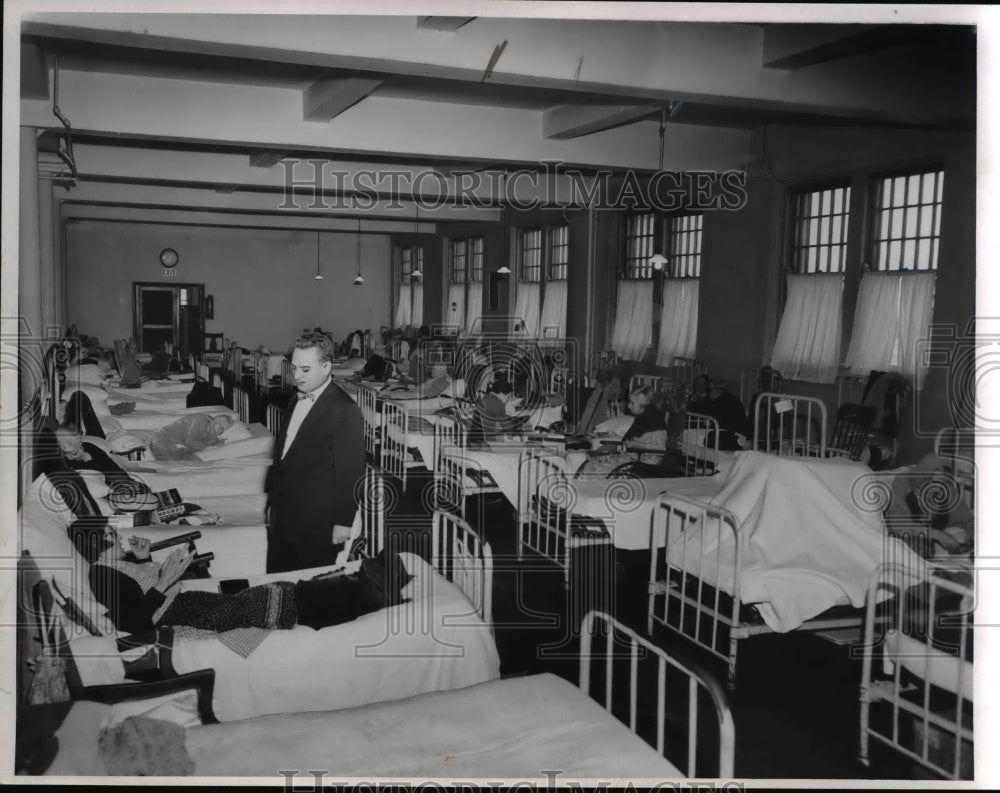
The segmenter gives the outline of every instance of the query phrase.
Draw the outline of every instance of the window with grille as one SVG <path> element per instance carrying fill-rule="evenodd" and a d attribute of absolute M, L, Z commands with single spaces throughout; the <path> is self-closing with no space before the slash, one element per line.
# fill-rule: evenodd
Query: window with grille
<path fill-rule="evenodd" d="M 467 240 L 453 240 L 450 245 L 451 253 L 451 278 L 450 283 L 455 284 L 463 284 L 466 280 Z"/>
<path fill-rule="evenodd" d="M 400 277 L 401 283 L 406 284 L 410 283 L 410 276 L 412 272 L 413 258 L 411 248 L 400 248 L 398 252 L 400 267 Z"/>
<path fill-rule="evenodd" d="M 802 193 L 794 197 L 795 224 L 794 229 L 793 252 L 794 271 L 800 274 L 845 272 L 846 264 L 847 241 L 850 199 L 850 186 L 839 186 Z"/>
<path fill-rule="evenodd" d="M 680 216 L 672 218 L 670 222 L 670 258 L 671 276 L 676 277 L 696 278 L 700 276 L 700 271 L 702 248 L 702 234 L 703 218 L 701 214 Z"/>
<path fill-rule="evenodd" d="M 540 283 L 542 270 L 542 229 L 529 229 L 523 231 L 521 235 L 521 264 L 519 272 L 519 281 Z"/>
<path fill-rule="evenodd" d="M 566 280 L 568 276 L 568 256 L 569 252 L 568 239 L 568 225 L 560 225 L 551 228 L 550 237 L 550 258 L 548 280 Z"/>
<path fill-rule="evenodd" d="M 650 261 L 655 251 L 656 239 L 657 216 L 651 213 L 631 216 L 627 220 L 625 271 L 623 276 L 627 279 L 651 279 L 655 271 Z"/>
<path fill-rule="evenodd" d="M 484 252 L 484 241 L 483 237 L 474 237 L 469 240 L 470 270 L 470 278 L 471 282 L 478 283 L 482 282 L 483 278 Z"/>
<path fill-rule="evenodd" d="M 875 271 L 899 271 L 904 270 L 925 271 L 937 269 L 943 187 L 943 170 L 881 178 L 876 184 L 874 199 L 875 215 L 872 228 L 871 251 L 871 262 Z"/>
<path fill-rule="evenodd" d="M 424 265 L 424 252 L 422 246 L 414 246 L 414 258 L 416 266 L 415 271 L 423 275 Z"/>

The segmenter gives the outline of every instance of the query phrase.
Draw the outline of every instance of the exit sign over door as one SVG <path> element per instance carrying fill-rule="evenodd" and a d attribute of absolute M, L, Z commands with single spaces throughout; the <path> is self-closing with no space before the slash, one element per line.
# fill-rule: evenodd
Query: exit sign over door
<path fill-rule="evenodd" d="M 176 268 L 162 268 L 161 273 L 162 277 L 176 277 L 177 273 Z"/>

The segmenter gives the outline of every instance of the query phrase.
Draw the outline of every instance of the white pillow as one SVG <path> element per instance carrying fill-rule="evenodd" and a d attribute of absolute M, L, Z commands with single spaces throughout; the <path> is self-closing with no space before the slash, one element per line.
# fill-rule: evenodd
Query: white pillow
<path fill-rule="evenodd" d="M 220 438 L 227 444 L 245 440 L 253 437 L 252 433 L 246 425 L 240 422 L 235 422 L 221 434 Z"/>
<path fill-rule="evenodd" d="M 94 445 L 106 454 L 112 454 L 111 446 L 107 439 L 94 436 L 88 436 L 86 435 L 82 437 L 82 441 Z"/>
<path fill-rule="evenodd" d="M 98 386 L 85 384 L 78 386 L 67 380 L 67 389 L 64 394 L 63 398 L 67 401 L 74 392 L 79 391 L 87 395 L 92 403 L 106 403 L 108 399 L 108 393 L 102 388 Z"/>
<path fill-rule="evenodd" d="M 70 365 L 65 371 L 65 382 L 69 388 L 78 385 L 87 385 L 91 386 L 102 387 L 104 383 L 104 377 L 98 364 Z"/>
<path fill-rule="evenodd" d="M 149 444 L 144 438 L 130 433 L 117 433 L 110 439 L 109 446 L 111 452 L 116 453 L 124 453 L 141 446 L 145 446 Z"/>
<path fill-rule="evenodd" d="M 442 393 L 442 396 L 462 398 L 465 394 L 466 384 L 464 379 L 459 378 L 454 380 L 446 387 Z"/>
<path fill-rule="evenodd" d="M 600 433 L 607 433 L 619 437 L 623 437 L 634 421 L 635 416 L 618 416 L 620 417 L 611 418 L 599 424 L 595 427 L 595 432 Z"/>
<path fill-rule="evenodd" d="M 706 445 L 706 440 L 709 429 L 705 428 L 689 428 L 684 430 L 683 435 L 683 444 L 694 447 L 702 447 Z"/>
<path fill-rule="evenodd" d="M 126 701 L 114 704 L 108 709 L 101 722 L 100 730 L 115 726 L 128 717 L 138 716 L 172 722 L 184 728 L 198 726 L 202 724 L 197 708 L 197 690 L 190 689 L 150 699 Z"/>
<path fill-rule="evenodd" d="M 110 440 L 115 433 L 119 433 L 123 431 L 123 426 L 120 420 L 112 416 L 102 417 L 100 421 L 101 426 L 109 440 Z"/>

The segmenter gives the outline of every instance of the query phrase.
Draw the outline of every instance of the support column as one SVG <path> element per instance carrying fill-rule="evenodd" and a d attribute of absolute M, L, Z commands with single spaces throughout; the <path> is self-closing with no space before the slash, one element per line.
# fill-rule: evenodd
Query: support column
<path fill-rule="evenodd" d="M 20 190 L 18 319 L 19 323 L 21 405 L 26 404 L 43 380 L 43 326 L 41 300 L 39 235 L 39 198 L 37 168 L 37 131 L 31 127 L 23 127 L 20 132 L 19 186 Z"/>
<path fill-rule="evenodd" d="M 54 236 L 53 213 L 53 184 L 50 180 L 38 179 L 39 273 L 41 320 L 41 331 L 44 336 L 50 329 L 59 324 L 56 299 L 58 274 Z"/>

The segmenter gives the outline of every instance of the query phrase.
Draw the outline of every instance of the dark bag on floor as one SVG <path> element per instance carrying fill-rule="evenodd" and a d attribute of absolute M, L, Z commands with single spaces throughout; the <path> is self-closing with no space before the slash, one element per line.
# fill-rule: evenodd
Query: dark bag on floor
<path fill-rule="evenodd" d="M 225 406 L 225 402 L 222 390 L 218 387 L 212 386 L 202 378 L 198 378 L 194 384 L 186 399 L 186 405 L 188 408 L 204 406 L 215 406 L 213 405 Z"/>

